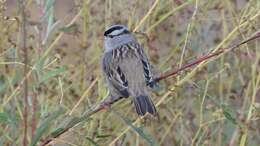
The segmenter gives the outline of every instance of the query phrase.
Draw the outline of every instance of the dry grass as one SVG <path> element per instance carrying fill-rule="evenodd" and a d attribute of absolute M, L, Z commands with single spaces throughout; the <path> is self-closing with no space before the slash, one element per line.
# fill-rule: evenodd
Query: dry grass
<path fill-rule="evenodd" d="M 24 81 L 28 80 L 28 129 L 27 140 L 32 145 L 37 145 L 52 133 L 59 133 L 65 126 L 75 126 L 61 136 L 53 140 L 52 144 L 83 145 L 174 145 L 206 145 L 255 146 L 260 145 L 260 54 L 259 39 L 246 44 L 233 51 L 229 51 L 189 69 L 175 77 L 161 81 L 161 90 L 153 94 L 159 115 L 159 119 L 140 119 L 135 112 L 132 104 L 129 99 L 122 100 L 113 105 L 111 110 L 98 112 L 89 118 L 82 118 L 83 113 L 87 112 L 92 107 L 98 104 L 107 96 L 108 92 L 101 73 L 100 63 L 103 50 L 102 34 L 106 27 L 119 23 L 127 25 L 131 30 L 146 33 L 149 39 L 137 34 L 139 41 L 145 46 L 145 50 L 156 68 L 162 72 L 178 68 L 199 57 L 210 52 L 215 52 L 224 47 L 231 46 L 259 32 L 260 24 L 260 2 L 256 0 L 190 0 L 186 1 L 182 0 L 105 0 L 86 1 L 73 0 L 27 0 L 26 10 L 27 18 L 26 28 L 27 32 L 28 64 L 28 71 L 24 74 L 23 51 L 20 47 L 23 40 L 21 28 L 22 21 L 17 2 L 13 0 L 1 1 L 0 14 L 0 140 L 0 145 L 22 145 L 24 129 L 24 112 L 25 103 L 23 97 Z M 80 124 L 75 124 L 81 120 Z"/>

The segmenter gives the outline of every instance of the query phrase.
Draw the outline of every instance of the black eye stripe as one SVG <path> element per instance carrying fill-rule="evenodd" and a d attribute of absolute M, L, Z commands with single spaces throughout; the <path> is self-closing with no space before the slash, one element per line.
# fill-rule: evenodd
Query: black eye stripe
<path fill-rule="evenodd" d="M 119 30 L 123 28 L 122 26 L 116 26 L 114 27 L 113 27 L 109 29 L 106 31 L 105 30 L 104 36 L 106 36 L 110 34 L 112 32 L 116 30 Z"/>
<path fill-rule="evenodd" d="M 119 34 L 115 35 L 106 35 L 111 38 L 112 38 L 116 36 L 123 35 L 121 34 L 126 34 L 131 33 L 127 30 L 125 30 Z"/>
<path fill-rule="evenodd" d="M 112 28 L 111 28 L 104 33 L 104 37 L 105 36 L 112 38 L 116 36 L 118 36 L 124 34 L 129 34 L 130 32 L 126 29 L 125 29 L 120 33 L 116 35 L 111 35 L 111 34 L 113 31 L 123 29 L 123 27 L 121 26 L 116 26 Z"/>

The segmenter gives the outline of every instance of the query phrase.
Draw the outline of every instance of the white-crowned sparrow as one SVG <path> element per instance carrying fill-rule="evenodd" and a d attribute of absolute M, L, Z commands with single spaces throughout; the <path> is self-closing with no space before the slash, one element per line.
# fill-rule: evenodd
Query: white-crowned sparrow
<path fill-rule="evenodd" d="M 146 55 L 145 54 L 143 48 L 137 41 L 134 35 L 128 30 L 126 26 L 122 25 L 113 25 L 106 30 L 104 34 L 104 45 L 105 49 L 102 66 L 103 70 L 108 86 L 110 93 L 106 100 L 111 103 L 121 98 L 132 97 L 135 107 L 137 113 L 142 116 L 148 113 L 155 115 L 156 113 L 156 109 L 152 101 L 149 96 L 149 88 L 153 88 L 157 86 L 155 81 L 153 79 L 153 74 L 151 70 L 151 66 Z"/>

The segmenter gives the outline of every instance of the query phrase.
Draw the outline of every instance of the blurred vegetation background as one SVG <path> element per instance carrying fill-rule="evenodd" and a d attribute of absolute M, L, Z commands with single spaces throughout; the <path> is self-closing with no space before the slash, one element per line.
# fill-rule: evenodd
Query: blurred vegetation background
<path fill-rule="evenodd" d="M 21 3 L 17 0 L 1 0 L 0 15 L 0 138 L 0 145 L 22 145 L 24 140 L 24 130 L 26 126 L 28 130 L 25 138 L 30 145 L 39 145 L 52 132 L 57 133 L 73 117 L 80 117 L 92 107 L 99 104 L 108 94 L 105 82 L 102 76 L 100 64 L 103 51 L 103 31 L 112 24 L 125 24 L 132 30 L 146 34 L 142 35 L 136 33 L 137 38 L 143 45 L 153 65 L 161 72 L 177 69 L 183 65 L 204 55 L 235 44 L 259 32 L 260 24 L 260 0 L 129 0 L 27 0 L 25 8 L 28 64 L 28 72 L 24 75 L 24 52 L 21 46 L 24 35 L 21 30 L 22 18 Z M 213 59 L 209 60 L 181 73 L 176 77 L 168 78 L 160 82 L 161 90 L 153 94 L 153 99 L 157 105 L 159 115 L 158 119 L 148 118 L 142 119 L 138 118 L 130 99 L 123 99 L 112 106 L 110 110 L 103 110 L 76 125 L 64 134 L 52 140 L 51 145 L 69 145 L 76 146 L 87 145 L 135 146 L 158 145 L 168 146 L 175 145 L 195 145 L 222 146 L 227 145 L 234 146 L 239 145 L 260 146 L 260 48 L 258 39 Z M 24 83 L 27 79 L 28 85 L 28 106 L 24 100 Z M 28 107 L 28 126 L 24 124 L 24 106 Z"/>

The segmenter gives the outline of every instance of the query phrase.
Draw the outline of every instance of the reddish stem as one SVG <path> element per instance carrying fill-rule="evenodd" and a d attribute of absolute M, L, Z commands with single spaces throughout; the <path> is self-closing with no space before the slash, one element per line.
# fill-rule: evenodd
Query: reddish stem
<path fill-rule="evenodd" d="M 223 48 L 218 50 L 217 52 L 203 56 L 196 60 L 188 64 L 187 64 L 180 68 L 171 72 L 165 73 L 164 73 L 159 77 L 154 80 L 157 82 L 158 82 L 163 79 L 168 78 L 168 77 L 177 75 L 178 73 L 186 69 L 198 64 L 211 58 L 219 55 L 225 52 L 225 50 L 232 50 L 248 42 L 256 39 L 260 37 L 260 32 L 258 33 L 252 37 L 251 37 L 248 39 L 241 42 L 240 43 L 228 48 Z"/>
<path fill-rule="evenodd" d="M 26 18 L 25 9 L 26 1 L 22 0 L 20 0 L 19 3 L 19 8 L 21 12 L 22 23 L 21 24 L 21 33 L 22 37 L 21 48 L 23 51 L 23 57 L 24 61 L 23 61 L 25 65 L 24 66 L 24 70 L 23 74 L 25 78 L 24 85 L 24 93 L 23 98 L 24 102 L 23 119 L 24 119 L 23 122 L 24 129 L 23 138 L 23 145 L 26 146 L 28 145 L 27 135 L 28 131 L 28 106 L 29 108 L 28 99 L 28 81 L 26 77 L 26 75 L 28 71 L 28 51 L 26 45 L 26 39 L 27 35 L 26 26 Z"/>
<path fill-rule="evenodd" d="M 167 78 L 171 76 L 177 75 L 180 72 L 186 69 L 198 64 L 211 58 L 218 55 L 223 53 L 225 51 L 223 50 L 219 50 L 219 51 L 214 53 L 210 55 L 203 56 L 193 62 L 190 63 L 185 65 L 182 67 L 178 69 L 171 72 L 162 74 L 162 75 L 154 80 L 157 82 L 163 79 Z"/>

